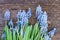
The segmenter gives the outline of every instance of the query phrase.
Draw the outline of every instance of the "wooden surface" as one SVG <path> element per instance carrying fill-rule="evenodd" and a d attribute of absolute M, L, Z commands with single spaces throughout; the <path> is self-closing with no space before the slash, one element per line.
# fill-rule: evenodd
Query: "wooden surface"
<path fill-rule="evenodd" d="M 24 0 L 26 1 L 22 0 L 0 0 L 0 35 L 1 35 L 3 27 L 4 27 L 4 20 L 3 16 L 6 9 L 9 9 L 11 12 L 11 16 L 13 19 L 14 25 L 16 21 L 16 15 L 19 9 L 25 9 L 26 10 L 29 6 L 32 10 L 32 17 L 31 17 L 29 22 L 30 24 L 34 24 L 36 21 L 35 17 L 34 19 L 35 15 L 35 10 L 38 4 L 40 4 L 43 10 L 43 11 L 47 11 L 48 16 L 48 20 L 51 21 L 51 26 L 48 28 L 56 27 L 57 29 L 55 35 L 52 39 L 53 40 L 60 40 L 60 0 Z"/>

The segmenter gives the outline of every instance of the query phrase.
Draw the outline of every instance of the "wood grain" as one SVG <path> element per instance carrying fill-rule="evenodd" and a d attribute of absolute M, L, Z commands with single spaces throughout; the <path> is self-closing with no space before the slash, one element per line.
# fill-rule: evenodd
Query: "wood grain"
<path fill-rule="evenodd" d="M 60 1 L 58 0 L 24 0 L 26 1 L 20 0 L 0 0 L 0 35 L 1 35 L 3 27 L 4 27 L 4 16 L 3 18 L 5 10 L 8 9 L 11 11 L 11 16 L 13 19 L 14 24 L 17 24 L 14 22 L 18 21 L 16 19 L 16 15 L 19 9 L 23 9 L 26 10 L 29 6 L 32 10 L 32 16 L 29 20 L 30 25 L 31 24 L 34 24 L 36 22 L 35 15 L 35 10 L 38 4 L 40 4 L 43 10 L 43 11 L 47 11 L 48 16 L 48 20 L 52 23 L 51 24 L 49 27 L 50 30 L 52 27 L 56 27 L 57 29 L 55 35 L 52 39 L 53 40 L 60 40 Z"/>

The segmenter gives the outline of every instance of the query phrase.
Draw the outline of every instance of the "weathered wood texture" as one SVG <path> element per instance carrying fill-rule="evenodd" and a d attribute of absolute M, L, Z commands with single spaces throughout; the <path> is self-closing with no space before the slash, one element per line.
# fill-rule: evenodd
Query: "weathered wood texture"
<path fill-rule="evenodd" d="M 40 4 L 43 10 L 43 11 L 47 11 L 48 15 L 48 20 L 51 21 L 52 26 L 50 27 L 56 27 L 57 29 L 55 35 L 52 39 L 53 40 L 60 40 L 60 0 L 0 0 L 0 34 L 1 36 L 1 32 L 4 26 L 4 17 L 3 19 L 4 12 L 7 8 L 8 9 L 11 11 L 11 16 L 13 19 L 14 23 L 16 22 L 15 18 L 16 20 L 16 15 L 19 9 L 25 9 L 26 10 L 29 6 L 32 10 L 32 16 L 30 20 L 30 23 L 34 24 L 36 21 L 35 17 L 34 19 L 35 15 L 35 10 L 38 4 Z"/>

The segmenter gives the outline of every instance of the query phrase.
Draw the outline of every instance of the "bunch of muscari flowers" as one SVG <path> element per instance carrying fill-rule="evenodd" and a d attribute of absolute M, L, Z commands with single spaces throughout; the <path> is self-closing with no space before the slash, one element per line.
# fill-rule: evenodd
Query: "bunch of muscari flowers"
<path fill-rule="evenodd" d="M 19 35 L 21 34 L 22 36 L 21 37 L 24 35 L 24 32 L 23 32 L 24 30 L 23 30 L 25 26 L 25 24 L 27 24 L 28 23 L 28 19 L 31 17 L 31 9 L 29 7 L 27 13 L 25 12 L 25 10 L 19 10 L 17 15 L 17 22 L 16 23 L 17 23 L 17 27 L 14 28 L 13 22 L 12 22 L 12 19 L 10 19 L 10 11 L 9 10 L 6 10 L 4 17 L 5 21 L 8 21 L 8 25 L 9 25 L 9 30 L 6 23 L 6 27 L 4 28 L 5 31 L 3 31 L 2 38 L 3 40 L 6 40 L 7 39 L 7 40 L 19 40 L 17 39 L 17 36 L 20 37 Z M 47 26 L 48 28 L 47 17 L 49 17 L 47 16 L 47 13 L 42 11 L 42 9 L 40 5 L 38 5 L 38 7 L 36 8 L 36 17 L 37 17 L 37 22 L 39 26 L 40 31 L 38 32 L 38 34 L 35 39 L 33 38 L 33 36 L 31 38 L 30 40 L 33 40 L 34 39 L 34 40 L 39 40 L 40 35 L 41 37 L 43 37 L 44 39 L 41 39 L 41 40 L 51 40 L 51 37 L 53 37 L 54 35 L 56 28 L 53 28 L 54 29 L 48 32 Z M 35 27 L 33 28 L 32 35 L 36 34 L 37 31 L 36 30 L 37 30 L 38 27 L 37 26 L 36 24 Z M 29 36 L 27 33 L 25 32 L 24 40 L 27 40 Z M 26 27 L 26 29 L 30 29 Z M 23 40 L 19 38 L 20 40 Z M 17 36 L 14 35 L 16 34 Z M 10 35 L 11 37 L 9 38 Z M 28 30 L 26 30 L 28 32 Z M 35 29 L 37 29 L 35 30 Z M 11 31 L 13 31 L 11 32 Z M 9 34 L 11 34 L 9 35 Z M 13 38 L 12 37 L 13 36 Z M 26 38 L 27 37 L 27 39 Z M 7 31 L 6 30 L 7 30 Z M 5 32 L 6 31 L 6 32 Z M 36 32 L 35 32 L 36 31 Z M 41 31 L 41 32 L 40 32 Z M 17 34 L 16 34 L 17 33 Z M 11 35 L 12 34 L 12 35 Z M 27 36 L 28 36 L 28 37 Z"/>
<path fill-rule="evenodd" d="M 20 27 L 18 27 L 19 33 L 21 33 L 23 35 L 23 30 L 22 29 L 24 28 L 25 24 L 29 23 L 28 22 L 28 20 L 31 16 L 31 9 L 29 7 L 27 12 L 26 14 L 25 10 L 19 10 L 17 16 L 17 20 L 19 21 L 15 22 L 18 24 L 16 25 Z M 21 32 L 20 31 L 21 29 Z"/>
<path fill-rule="evenodd" d="M 6 22 L 5 22 L 7 25 L 7 21 L 10 19 L 10 11 L 7 9 L 4 15 L 4 19 Z M 3 30 L 3 32 L 2 36 L 3 40 L 6 38 L 6 34 Z"/>
<path fill-rule="evenodd" d="M 36 9 L 36 13 L 37 21 L 39 25 L 39 28 L 42 30 L 42 34 L 44 38 L 44 40 L 51 40 L 51 37 L 53 37 L 55 32 L 56 28 L 54 28 L 50 31 L 48 33 L 48 28 L 47 30 L 48 24 L 47 22 L 48 16 L 45 10 L 43 13 L 41 6 L 39 4 L 38 7 Z"/>
<path fill-rule="evenodd" d="M 5 26 L 7 27 L 5 27 L 2 35 L 2 39 L 5 40 L 5 38 L 7 37 L 6 34 L 8 33 L 4 31 L 8 30 L 8 32 L 11 31 L 12 31 L 13 34 L 17 33 L 16 32 L 17 30 L 19 34 L 23 35 L 23 31 L 24 25 L 28 23 L 28 20 L 31 16 L 31 9 L 29 7 L 27 12 L 26 14 L 25 10 L 19 10 L 17 16 L 17 20 L 16 24 L 17 22 L 17 27 L 14 27 L 13 22 L 10 16 L 11 16 L 10 13 L 11 12 L 7 9 L 4 15 L 5 23 L 6 21 Z M 8 27 L 7 26 L 9 26 L 9 30 Z"/>

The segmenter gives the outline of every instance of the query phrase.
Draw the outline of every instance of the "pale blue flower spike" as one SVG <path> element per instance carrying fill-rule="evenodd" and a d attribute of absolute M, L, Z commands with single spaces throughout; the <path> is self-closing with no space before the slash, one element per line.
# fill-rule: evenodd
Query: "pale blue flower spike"
<path fill-rule="evenodd" d="M 5 20 L 9 20 L 10 18 L 10 11 L 8 9 L 5 11 L 4 18 Z"/>
<path fill-rule="evenodd" d="M 48 16 L 45 10 L 44 13 L 46 24 L 47 22 Z"/>
<path fill-rule="evenodd" d="M 31 8 L 28 8 L 27 14 L 27 18 L 30 18 L 31 16 Z"/>
<path fill-rule="evenodd" d="M 22 17 L 21 21 L 23 25 L 23 26 L 28 22 L 28 18 L 26 17 L 26 13 L 24 9 L 22 13 Z"/>
<path fill-rule="evenodd" d="M 38 5 L 36 9 L 36 17 L 37 17 L 42 13 L 43 13 L 42 9 L 40 5 Z"/>
<path fill-rule="evenodd" d="M 20 19 L 21 14 L 21 10 L 19 10 L 17 15 L 17 19 Z"/>
<path fill-rule="evenodd" d="M 27 22 L 28 24 L 28 18 L 26 17 L 24 17 L 23 20 L 24 26 Z"/>
<path fill-rule="evenodd" d="M 17 24 L 20 26 L 24 25 L 23 24 L 22 18 L 20 21 L 18 18 Z"/>
<path fill-rule="evenodd" d="M 22 13 L 23 15 L 22 14 L 23 18 L 26 17 L 26 13 L 24 9 Z"/>
<path fill-rule="evenodd" d="M 20 25 L 20 20 L 18 19 L 16 23 L 18 24 L 16 25 Z"/>
<path fill-rule="evenodd" d="M 56 30 L 56 28 L 55 28 L 49 32 L 48 33 L 50 37 L 53 37 Z"/>
<path fill-rule="evenodd" d="M 19 25 L 20 23 L 22 27 L 23 26 L 26 25 L 24 24 L 28 22 L 28 17 L 27 19 L 25 10 L 20 10 L 23 11 L 18 13 L 19 15 L 19 17 L 17 22 Z M 18 16 L 18 15 L 17 14 L 17 16 Z M 20 20 L 19 21 L 19 19 L 20 19 Z"/>
<path fill-rule="evenodd" d="M 11 18 L 8 24 L 10 27 L 11 30 L 13 27 L 13 23 Z"/>
<path fill-rule="evenodd" d="M 19 27 L 20 25 L 22 28 L 23 24 L 23 21 L 18 19 L 17 23 Z"/>
<path fill-rule="evenodd" d="M 6 38 L 6 34 L 4 32 L 2 35 L 2 39 L 5 39 Z"/>
<path fill-rule="evenodd" d="M 44 35 L 44 40 L 51 40 L 51 38 L 49 38 L 49 35 Z"/>
<path fill-rule="evenodd" d="M 47 32 L 48 31 L 47 27 L 41 27 L 42 33 L 43 34 Z"/>
<path fill-rule="evenodd" d="M 48 27 L 47 18 L 46 12 L 45 11 L 41 17 L 40 22 L 40 26 L 43 27 Z"/>
<path fill-rule="evenodd" d="M 21 27 L 25 26 L 24 25 L 23 20 L 21 20 L 20 23 L 21 23 Z"/>
<path fill-rule="evenodd" d="M 20 17 L 22 20 L 25 16 L 26 18 L 26 14 L 25 10 L 21 10 L 22 12 L 20 13 Z"/>
<path fill-rule="evenodd" d="M 17 16 L 18 19 L 20 19 L 24 18 L 26 13 L 25 10 L 19 10 Z M 22 12 L 21 13 L 21 11 L 22 11 Z"/>

